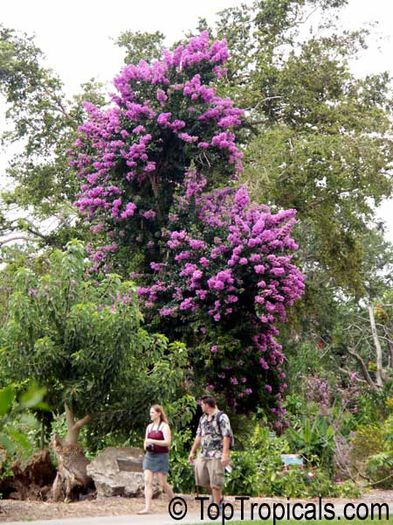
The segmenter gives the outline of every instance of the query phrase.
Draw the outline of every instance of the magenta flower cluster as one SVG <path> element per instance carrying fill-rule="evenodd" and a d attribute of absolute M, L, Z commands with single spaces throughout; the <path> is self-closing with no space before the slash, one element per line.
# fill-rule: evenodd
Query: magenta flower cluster
<path fill-rule="evenodd" d="M 242 154 L 237 142 L 237 130 L 242 125 L 243 110 L 235 107 L 232 100 L 217 95 L 213 82 L 224 74 L 228 52 L 225 41 L 210 42 L 207 31 L 171 51 L 165 51 L 160 60 L 125 66 L 114 82 L 117 92 L 112 95 L 112 105 L 107 109 L 101 109 L 90 103 L 85 104 L 87 119 L 79 129 L 79 136 L 71 153 L 71 163 L 76 169 L 82 187 L 76 205 L 98 239 L 90 253 L 97 270 L 120 249 L 124 261 L 137 254 L 144 257 L 135 275 L 147 285 L 138 289 L 146 307 L 170 325 L 175 318 L 186 326 L 188 321 L 197 319 L 202 340 L 207 344 L 207 359 L 212 360 L 217 375 L 206 379 L 207 389 L 217 390 L 224 384 L 231 401 L 254 398 L 255 405 L 266 397 L 279 426 L 284 413 L 281 401 L 285 387 L 284 356 L 277 340 L 277 323 L 285 321 L 287 308 L 302 295 L 304 287 L 303 276 L 291 260 L 297 247 L 291 235 L 296 211 L 288 210 L 274 214 L 266 207 L 252 204 L 245 187 L 234 189 L 233 184 L 242 168 Z M 231 350 L 223 346 L 221 334 L 227 337 L 235 325 L 243 326 L 242 335 L 233 335 Z M 218 182 L 228 180 L 228 186 L 208 192 Z"/>
<path fill-rule="evenodd" d="M 308 376 L 303 378 L 305 387 L 305 393 L 309 401 L 313 401 L 318 404 L 322 408 L 329 408 L 331 403 L 331 395 L 332 395 L 330 386 L 327 380 L 323 378 L 316 376 Z"/>
<path fill-rule="evenodd" d="M 274 214 L 265 206 L 258 206 L 251 203 L 246 188 L 218 190 L 208 193 L 202 193 L 206 180 L 191 170 L 186 177 L 185 196 L 179 198 L 180 208 L 185 214 L 193 202 L 196 212 L 192 234 L 184 229 L 174 229 L 168 233 L 166 244 L 168 255 L 165 264 L 153 265 L 156 275 L 153 286 L 139 288 L 139 295 L 144 298 L 148 306 L 157 308 L 160 316 L 167 317 L 188 316 L 205 311 L 213 324 L 219 324 L 242 322 L 247 315 L 252 330 L 250 341 L 253 351 L 252 360 L 256 357 L 261 372 L 273 370 L 279 385 L 275 392 L 270 384 L 265 384 L 265 392 L 276 396 L 276 404 L 273 409 L 276 416 L 282 415 L 281 396 L 286 388 L 285 375 L 282 369 L 284 358 L 281 346 L 276 339 L 278 333 L 277 324 L 286 320 L 286 310 L 302 295 L 304 288 L 304 277 L 292 261 L 293 253 L 298 247 L 291 235 L 295 220 L 295 210 L 286 210 Z M 239 366 L 239 370 L 231 372 L 230 382 L 234 385 L 240 385 L 238 391 L 244 395 L 253 393 L 240 379 L 243 366 Z M 215 354 L 218 347 L 214 344 L 210 351 Z"/>
<path fill-rule="evenodd" d="M 141 230 L 143 222 L 161 220 L 161 227 L 165 223 L 173 192 L 177 184 L 182 182 L 187 167 L 193 162 L 206 173 L 219 165 L 224 166 L 229 178 L 234 178 L 242 168 L 242 154 L 236 144 L 235 128 L 240 126 L 243 113 L 241 109 L 234 107 L 232 99 L 219 97 L 210 83 L 224 72 L 222 67 L 228 57 L 228 51 L 224 40 L 210 43 L 207 31 L 191 39 L 187 45 L 177 47 L 173 52 L 165 51 L 161 60 L 149 64 L 143 60 L 137 65 L 127 65 L 113 82 L 118 92 L 112 95 L 112 107 L 102 110 L 90 103 L 84 103 L 88 118 L 79 128 L 80 134 L 74 145 L 71 162 L 76 167 L 81 183 L 81 191 L 76 205 L 89 221 L 104 223 L 106 232 L 113 230 L 119 231 L 125 224 L 129 231 Z M 173 156 L 169 156 L 162 162 L 169 150 L 178 152 Z M 162 193 L 167 195 L 167 199 L 157 197 Z M 130 228 L 130 219 L 135 222 Z"/>

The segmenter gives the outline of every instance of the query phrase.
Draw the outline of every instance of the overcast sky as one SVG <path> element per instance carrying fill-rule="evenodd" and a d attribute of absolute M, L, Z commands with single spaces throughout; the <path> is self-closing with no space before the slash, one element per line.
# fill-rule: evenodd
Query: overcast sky
<path fill-rule="evenodd" d="M 47 56 L 47 64 L 55 70 L 63 81 L 69 94 L 76 93 L 80 84 L 93 77 L 104 82 L 110 81 L 117 73 L 122 65 L 123 52 L 112 41 L 123 31 L 160 31 L 166 35 L 168 44 L 183 36 L 184 31 L 194 28 L 199 17 L 204 17 L 212 21 L 216 12 L 228 7 L 250 2 L 250 0 L 198 0 L 194 2 L 183 0 L 113 0 L 109 2 L 101 0 L 69 0 L 65 1 L 35 0 L 0 0 L 0 22 L 7 27 L 23 31 L 36 37 L 36 43 Z M 354 72 L 359 75 L 387 70 L 393 75 L 393 0 L 349 0 L 349 4 L 340 17 L 341 27 L 354 28 L 373 22 L 377 23 L 373 30 L 373 36 L 369 49 L 363 52 L 361 58 L 352 64 Z M 389 237 L 393 242 L 393 201 L 381 207 L 381 213 L 389 226 Z M 4 166 L 4 158 L 0 165 L 0 171 Z"/>

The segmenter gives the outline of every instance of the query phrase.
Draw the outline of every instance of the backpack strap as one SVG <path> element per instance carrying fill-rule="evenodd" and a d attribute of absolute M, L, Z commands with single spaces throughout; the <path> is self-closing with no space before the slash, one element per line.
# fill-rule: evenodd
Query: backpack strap
<path fill-rule="evenodd" d="M 218 411 L 216 414 L 216 419 L 217 425 L 219 432 L 221 435 L 222 437 L 222 433 L 220 420 L 223 413 L 223 411 Z"/>

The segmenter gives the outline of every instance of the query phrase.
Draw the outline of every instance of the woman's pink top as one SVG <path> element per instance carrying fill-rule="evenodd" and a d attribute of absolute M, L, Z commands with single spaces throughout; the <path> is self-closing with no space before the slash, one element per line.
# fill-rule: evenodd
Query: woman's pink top
<path fill-rule="evenodd" d="M 158 429 L 155 430 L 151 429 L 148 433 L 147 438 L 157 440 L 165 440 L 163 433 L 160 429 L 161 423 L 158 428 Z M 167 453 L 169 452 L 169 448 L 167 446 L 163 446 L 155 444 L 154 445 L 154 453 Z"/>

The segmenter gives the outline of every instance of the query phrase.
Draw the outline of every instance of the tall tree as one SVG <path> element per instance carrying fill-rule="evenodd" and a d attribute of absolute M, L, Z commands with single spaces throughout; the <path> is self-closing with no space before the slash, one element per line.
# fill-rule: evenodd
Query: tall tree
<path fill-rule="evenodd" d="M 223 11 L 212 33 L 227 38 L 231 55 L 227 75 L 222 79 L 220 89 L 230 94 L 247 113 L 251 138 L 246 149 L 244 178 L 256 199 L 261 202 L 297 209 L 299 221 L 298 238 L 302 240 L 301 254 L 305 270 L 312 276 L 316 268 L 332 286 L 360 295 L 364 292 L 361 270 L 366 248 L 361 240 L 375 217 L 375 207 L 386 197 L 391 195 L 392 142 L 391 137 L 391 85 L 389 75 L 384 73 L 357 78 L 351 72 L 349 63 L 366 44 L 367 30 L 339 32 L 335 25 L 335 18 L 347 1 L 293 0 L 259 0 L 250 5 Z M 309 286 L 314 286 L 313 280 L 309 279 Z"/>
<path fill-rule="evenodd" d="M 230 99 L 218 96 L 211 84 L 214 79 L 222 74 L 221 67 L 228 55 L 225 42 L 217 41 L 210 45 L 208 33 L 203 33 L 185 46 L 179 46 L 172 52 L 165 53 L 162 59 L 149 64 L 144 61 L 126 66 L 114 82 L 118 92 L 113 98 L 114 105 L 110 109 L 102 111 L 90 102 L 85 106 L 89 117 L 80 128 L 80 134 L 75 143 L 74 165 L 81 181 L 81 194 L 76 204 L 88 221 L 94 221 L 93 231 L 115 241 L 98 249 L 94 258 L 100 264 L 107 253 L 123 248 L 123 261 L 130 261 L 130 255 L 142 254 L 144 263 L 137 269 L 150 272 L 149 262 L 157 260 L 161 230 L 168 227 L 170 220 L 169 212 L 176 192 L 183 186 L 187 170 L 192 165 L 208 179 L 208 189 L 234 179 L 241 168 L 242 154 L 236 144 L 235 129 L 240 126 L 242 111 L 234 106 Z"/>
<path fill-rule="evenodd" d="M 161 60 L 126 66 L 114 82 L 119 92 L 113 98 L 115 105 L 105 111 L 88 104 L 89 119 L 80 128 L 81 133 L 75 144 L 75 163 L 81 182 L 81 196 L 76 203 L 105 244 L 98 246 L 93 256 L 97 269 L 107 260 L 115 260 L 127 271 L 133 256 L 140 284 L 148 284 L 139 291 L 145 299 L 145 307 L 154 311 L 149 317 L 168 333 L 177 334 L 193 345 L 192 360 L 196 384 L 225 395 L 226 402 L 241 410 L 249 410 L 261 402 L 276 415 L 282 416 L 281 395 L 285 389 L 284 374 L 281 368 L 284 358 L 275 339 L 277 321 L 285 321 L 285 311 L 303 292 L 302 274 L 291 262 L 291 252 L 298 248 L 290 236 L 295 212 L 291 210 L 273 215 L 268 208 L 255 206 L 249 199 L 246 188 L 234 189 L 243 156 L 236 142 L 236 130 L 241 125 L 243 112 L 235 107 L 231 99 L 218 96 L 212 83 L 224 73 L 223 66 L 229 54 L 224 41 L 210 41 L 206 31 L 164 54 Z M 219 340 L 220 358 L 208 375 L 200 362 L 210 360 Z M 229 332 L 236 319 L 239 323 L 238 330 Z M 205 330 L 206 336 L 196 335 L 195 330 Z M 156 306 L 158 317 L 153 314 Z"/>
<path fill-rule="evenodd" d="M 92 81 L 82 86 L 82 93 L 68 100 L 64 93 L 63 84 L 56 74 L 45 66 L 45 57 L 32 38 L 0 26 L 0 93 L 5 101 L 7 129 L 2 136 L 3 145 L 8 146 L 15 144 L 16 153 L 12 155 L 5 175 L 9 181 L 7 190 L 3 191 L 0 210 L 0 247 L 16 240 L 32 245 L 35 250 L 37 246 L 63 246 L 71 238 L 82 234 L 82 225 L 72 204 L 77 190 L 76 180 L 67 158 L 67 151 L 75 138 L 76 131 L 83 118 L 82 102 L 86 97 L 100 105 L 104 102 L 99 85 Z"/>
<path fill-rule="evenodd" d="M 347 1 L 293 0 L 258 0 L 249 5 L 224 10 L 213 28 L 202 19 L 198 29 L 208 30 L 215 37 L 227 39 L 230 52 L 227 74 L 219 81 L 218 93 L 230 95 L 247 114 L 248 133 L 245 137 L 244 180 L 255 200 L 280 208 L 296 208 L 299 221 L 293 233 L 300 245 L 297 259 L 305 273 L 307 286 L 303 300 L 290 314 L 290 323 L 281 329 L 288 356 L 295 370 L 297 355 L 303 356 L 302 344 L 320 345 L 331 353 L 331 368 L 338 375 L 348 376 L 346 369 L 362 374 L 364 367 L 354 355 L 348 357 L 348 351 L 359 345 L 359 355 L 366 365 L 378 355 L 379 369 L 388 366 L 390 352 L 380 326 L 372 336 L 369 313 L 364 310 L 365 300 L 371 307 L 382 301 L 381 295 L 392 283 L 381 284 L 381 277 L 390 271 L 391 247 L 383 239 L 383 227 L 376 219 L 376 207 L 392 192 L 392 95 L 390 74 L 383 72 L 358 79 L 351 71 L 350 62 L 367 46 L 368 30 L 344 31 L 337 28 L 337 18 Z M 355 327 L 357 314 L 362 317 L 360 333 Z M 378 347 L 376 333 L 381 335 L 382 357 Z M 373 369 L 370 373 L 370 386 L 377 378 Z M 300 380 L 291 374 L 291 381 Z"/>
<path fill-rule="evenodd" d="M 145 422 L 146 404 L 178 398 L 188 355 L 183 344 L 177 343 L 170 344 L 165 337 L 158 335 L 150 337 L 141 327 L 142 316 L 139 310 L 135 287 L 132 282 L 122 281 L 118 275 L 110 274 L 97 282 L 87 275 L 90 266 L 83 245 L 78 241 L 71 241 L 65 251 L 56 250 L 50 255 L 45 273 L 39 275 L 28 269 L 19 269 L 15 276 L 15 285 L 10 297 L 8 318 L 1 330 L 2 351 L 7 357 L 1 371 L 6 380 L 23 381 L 26 377 L 36 381 L 47 389 L 47 400 L 53 410 L 66 413 L 67 433 L 64 439 L 55 438 L 55 449 L 60 459 L 59 476 L 54 488 L 57 498 L 65 489 L 67 498 L 74 484 L 70 472 L 74 468 L 75 484 L 87 484 L 86 461 L 78 443 L 79 432 L 87 423 L 101 432 L 116 430 L 125 433 Z"/>

